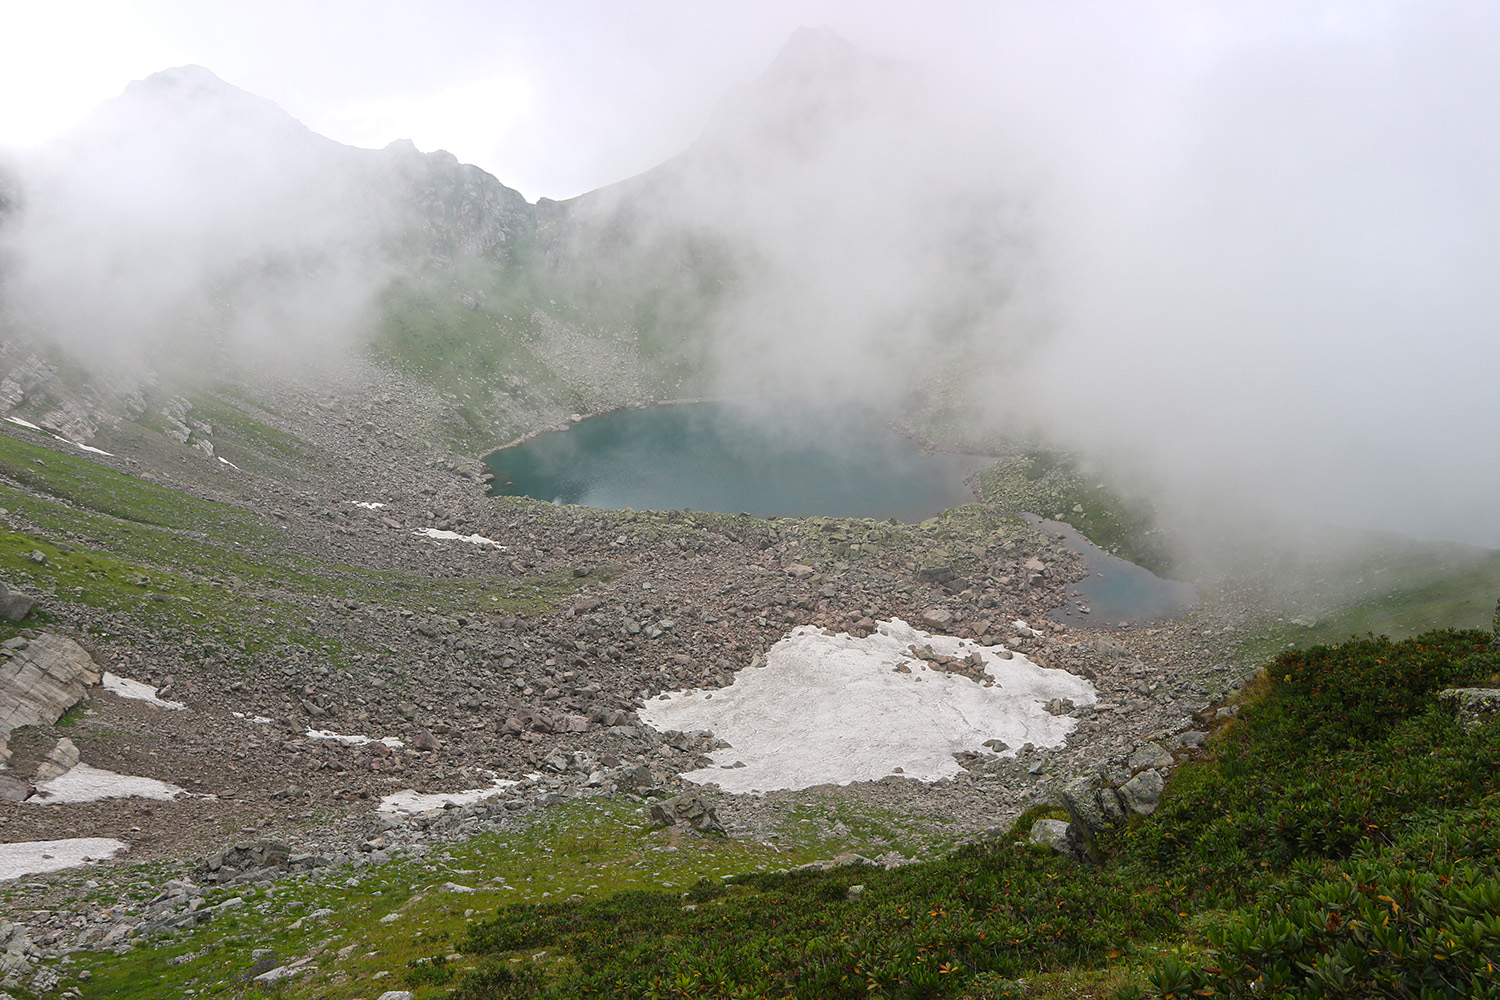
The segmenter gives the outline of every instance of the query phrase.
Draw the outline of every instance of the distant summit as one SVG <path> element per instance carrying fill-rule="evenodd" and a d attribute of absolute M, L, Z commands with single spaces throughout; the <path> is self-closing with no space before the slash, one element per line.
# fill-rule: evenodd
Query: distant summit
<path fill-rule="evenodd" d="M 758 80 L 731 88 L 716 106 L 698 145 L 728 144 L 737 153 L 755 152 L 758 156 L 779 148 L 807 152 L 824 144 L 832 131 L 841 131 L 899 113 L 923 92 L 923 77 L 915 65 L 875 56 L 826 27 L 798 28 Z"/>
<path fill-rule="evenodd" d="M 253 96 L 225 82 L 211 71 L 201 66 L 191 64 L 163 70 L 129 84 L 124 93 L 126 97 L 148 95 L 155 98 L 165 95 L 190 99 L 202 99 L 208 97 L 216 97 L 231 93 Z"/>

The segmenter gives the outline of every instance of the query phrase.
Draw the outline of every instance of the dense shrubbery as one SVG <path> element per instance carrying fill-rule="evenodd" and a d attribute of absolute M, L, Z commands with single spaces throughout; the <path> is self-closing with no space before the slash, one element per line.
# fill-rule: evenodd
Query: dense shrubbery
<path fill-rule="evenodd" d="M 944 996 L 979 970 L 1011 975 L 1047 964 L 1104 963 L 1131 937 L 1149 938 L 1176 925 L 1175 914 L 1153 893 L 1138 893 L 1109 872 L 1059 866 L 1045 853 L 1008 844 L 966 849 L 944 861 L 889 871 L 862 867 L 743 877 L 726 884 L 701 883 L 687 895 L 635 891 L 593 903 L 507 907 L 493 921 L 472 925 L 462 949 L 474 954 L 559 953 L 568 959 L 546 967 L 553 975 L 515 978 L 491 971 L 470 979 L 463 997 L 793 997 Z M 1095 919 L 1101 907 L 1111 914 L 1109 922 Z"/>
<path fill-rule="evenodd" d="M 1102 869 L 1084 869 L 1011 841 L 966 849 L 943 861 L 888 872 L 866 868 L 749 876 L 723 884 L 702 883 L 688 895 L 637 892 L 586 903 L 507 907 L 490 921 L 472 924 L 462 949 L 492 963 L 467 977 L 455 996 L 467 1000 L 513 997 L 932 997 L 956 995 L 977 972 L 1016 978 L 1041 971 L 1107 966 L 1155 944 L 1183 943 L 1208 961 L 1162 960 L 1145 973 L 1144 992 L 1152 996 L 1427 997 L 1500 996 L 1494 982 L 1500 961 L 1500 725 L 1465 731 L 1436 706 L 1437 689 L 1487 682 L 1500 667 L 1482 632 L 1437 632 L 1400 643 L 1374 639 L 1286 654 L 1270 665 L 1206 760 L 1180 768 L 1158 813 L 1114 840 L 1114 856 Z M 1191 913 L 1205 932 L 1184 943 L 1178 920 Z"/>
<path fill-rule="evenodd" d="M 1164 997 L 1500 997 L 1495 981 L 1500 952 L 1500 725 L 1465 731 L 1439 707 L 1434 694 L 1443 687 L 1482 684 L 1494 677 L 1500 658 L 1485 650 L 1489 635 L 1476 632 L 1437 632 L 1399 643 L 1372 639 L 1284 655 L 1269 667 L 1264 693 L 1244 710 L 1209 764 L 1181 774 L 1165 809 L 1132 838 L 1131 849 L 1142 868 L 1198 879 L 1200 902 L 1238 907 L 1208 933 L 1210 962 L 1199 968 L 1164 962 L 1151 975 L 1152 993 Z"/>

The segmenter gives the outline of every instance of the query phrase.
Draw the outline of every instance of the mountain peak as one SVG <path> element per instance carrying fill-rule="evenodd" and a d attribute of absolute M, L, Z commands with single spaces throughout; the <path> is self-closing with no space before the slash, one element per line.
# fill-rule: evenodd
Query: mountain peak
<path fill-rule="evenodd" d="M 858 47 L 830 28 L 803 26 L 795 30 L 765 72 L 765 78 L 812 73 L 820 75 L 841 75 L 866 68 L 884 61 Z"/>
<path fill-rule="evenodd" d="M 128 85 L 126 93 L 148 94 L 155 96 L 167 95 L 191 97 L 214 96 L 232 92 L 243 92 L 224 81 L 211 71 L 201 66 L 189 64 L 163 70 Z"/>

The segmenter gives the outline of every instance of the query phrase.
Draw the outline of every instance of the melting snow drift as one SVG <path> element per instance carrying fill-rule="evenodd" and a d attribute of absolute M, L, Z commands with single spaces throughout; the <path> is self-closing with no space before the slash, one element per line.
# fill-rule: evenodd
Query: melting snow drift
<path fill-rule="evenodd" d="M 157 696 L 157 688 L 141 682 L 119 676 L 109 672 L 104 672 L 101 679 L 104 689 L 122 698 L 141 700 L 165 709 L 180 710 L 186 707 L 183 703 L 163 700 Z"/>
<path fill-rule="evenodd" d="M 27 802 L 37 804 L 79 803 L 104 799 L 136 797 L 163 800 L 170 800 L 187 792 L 184 788 L 154 779 L 119 774 L 80 763 L 59 777 L 39 784 Z"/>
<path fill-rule="evenodd" d="M 504 551 L 507 547 L 492 539 L 477 534 L 469 535 L 462 535 L 456 532 L 429 527 L 414 531 L 415 534 L 438 540 L 455 540 L 477 545 L 492 547 Z"/>
<path fill-rule="evenodd" d="M 1040 667 L 1020 653 L 1002 660 L 999 647 L 984 647 L 955 637 L 928 634 L 894 618 L 865 640 L 845 634 L 831 635 L 809 626 L 797 629 L 769 650 L 764 668 L 740 670 L 731 686 L 719 690 L 678 692 L 650 701 L 638 711 L 641 719 L 658 730 L 709 730 L 732 746 L 711 755 L 717 767 L 685 773 L 683 778 L 737 792 L 801 789 L 817 784 L 877 780 L 894 773 L 929 782 L 960 772 L 953 752 L 984 749 L 985 742 L 999 739 L 1013 749 L 1029 742 L 1038 747 L 1061 746 L 1078 720 L 1049 714 L 1044 706 L 1053 699 L 1069 699 L 1076 705 L 1095 704 L 1098 695 L 1090 683 L 1065 671 Z M 911 654 L 912 646 L 929 646 L 939 655 L 965 656 L 978 651 L 994 684 L 988 687 L 962 675 L 935 669 Z"/>
<path fill-rule="evenodd" d="M 0 882 L 30 874 L 39 874 L 74 867 L 93 860 L 102 860 L 127 849 L 127 845 L 117 839 L 101 838 L 79 838 L 64 840 L 0 844 Z"/>
<path fill-rule="evenodd" d="M 385 813 L 396 813 L 413 814 L 442 809 L 450 802 L 455 806 L 463 806 L 495 795 L 504 789 L 519 784 L 514 780 L 495 778 L 490 787 L 449 793 L 419 793 L 407 788 L 383 797 L 377 811 Z"/>
<path fill-rule="evenodd" d="M 378 739 L 357 735 L 344 735 L 325 730 L 306 730 L 306 736 L 310 738 L 340 742 L 352 746 L 363 746 L 372 743 L 381 743 L 393 749 L 399 749 L 405 746 L 402 740 L 395 737 L 385 737 Z M 257 716 L 256 721 L 261 719 Z"/>

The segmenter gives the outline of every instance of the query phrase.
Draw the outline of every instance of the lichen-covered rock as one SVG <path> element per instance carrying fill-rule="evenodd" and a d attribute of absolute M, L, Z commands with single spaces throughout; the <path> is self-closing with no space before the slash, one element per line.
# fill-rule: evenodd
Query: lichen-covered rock
<path fill-rule="evenodd" d="M 1030 834 L 1030 843 L 1049 846 L 1061 853 L 1069 854 L 1071 850 L 1069 840 L 1070 824 L 1062 820 L 1048 819 L 1039 819 L 1034 822 Z"/>
<path fill-rule="evenodd" d="M 723 828 L 712 806 L 695 793 L 685 793 L 651 807 L 650 814 L 654 824 L 667 826 L 683 823 L 700 832 L 713 832 L 724 833 Z"/>
<path fill-rule="evenodd" d="M 1156 809 L 1166 782 L 1159 771 L 1149 769 L 1141 771 L 1118 789 L 1119 796 L 1125 806 L 1134 812 L 1143 815 L 1148 815 Z"/>
<path fill-rule="evenodd" d="M 1493 722 L 1500 717 L 1500 688 L 1456 688 L 1441 691 L 1438 695 L 1439 700 L 1455 717 L 1462 726 L 1470 729 Z"/>

